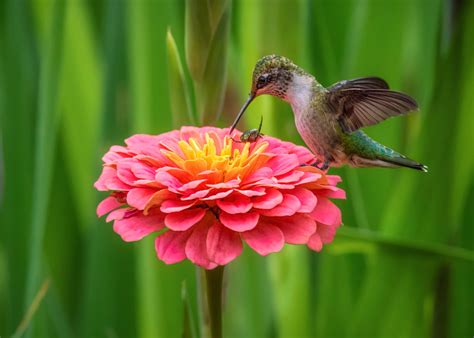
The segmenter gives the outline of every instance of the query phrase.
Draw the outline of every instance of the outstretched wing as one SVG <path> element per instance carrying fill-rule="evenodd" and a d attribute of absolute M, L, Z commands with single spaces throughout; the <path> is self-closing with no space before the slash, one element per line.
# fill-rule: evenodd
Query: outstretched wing
<path fill-rule="evenodd" d="M 373 77 L 342 81 L 335 84 L 328 88 L 328 102 L 332 107 L 337 116 L 340 125 L 344 132 L 350 133 L 362 127 L 373 125 L 378 123 L 390 117 L 407 113 L 418 108 L 416 101 L 406 94 L 389 90 L 386 82 L 379 78 Z"/>
<path fill-rule="evenodd" d="M 349 80 L 340 81 L 332 85 L 328 89 L 331 91 L 337 91 L 337 90 L 350 88 L 357 89 L 390 89 L 386 81 L 378 77 L 365 77 L 363 78 L 357 78 Z"/>

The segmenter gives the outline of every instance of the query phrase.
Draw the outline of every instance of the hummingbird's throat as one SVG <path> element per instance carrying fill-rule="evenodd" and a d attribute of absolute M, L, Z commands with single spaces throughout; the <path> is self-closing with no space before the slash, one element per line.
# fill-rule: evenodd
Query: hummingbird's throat
<path fill-rule="evenodd" d="M 294 75 L 286 91 L 285 96 L 283 99 L 289 103 L 295 113 L 299 113 L 306 109 L 311 103 L 313 95 L 313 90 L 315 81 L 313 77 L 308 75 L 304 75 L 294 74 Z"/>

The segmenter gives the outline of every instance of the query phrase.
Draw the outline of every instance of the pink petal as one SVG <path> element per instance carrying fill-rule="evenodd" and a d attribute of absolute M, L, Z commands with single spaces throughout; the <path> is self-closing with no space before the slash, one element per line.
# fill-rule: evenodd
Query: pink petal
<path fill-rule="evenodd" d="M 315 182 L 323 176 L 319 173 L 309 172 L 304 172 L 304 174 L 297 183 L 294 184 L 299 185 L 310 183 L 311 183 Z"/>
<path fill-rule="evenodd" d="M 130 211 L 135 209 L 129 208 L 121 208 L 113 211 L 106 217 L 106 222 L 109 222 L 113 220 L 116 220 L 124 218 L 125 214 Z"/>
<path fill-rule="evenodd" d="M 198 140 L 200 137 L 202 132 L 204 132 L 203 128 L 207 128 L 205 127 L 201 128 L 190 126 L 184 126 L 180 128 L 179 134 L 180 139 L 187 141 L 191 138 Z"/>
<path fill-rule="evenodd" d="M 273 176 L 273 171 L 268 167 L 263 167 L 258 169 L 254 172 L 245 178 L 241 185 L 243 185 L 259 181 L 263 179 L 270 178 Z"/>
<path fill-rule="evenodd" d="M 183 185 L 180 180 L 179 181 L 176 177 L 165 171 L 159 171 L 155 176 L 155 180 L 159 183 L 166 187 L 170 188 L 170 190 L 178 191 L 179 188 Z"/>
<path fill-rule="evenodd" d="M 250 200 L 250 198 L 239 194 L 234 194 L 222 200 L 217 200 L 217 206 L 222 210 L 230 214 L 236 214 L 245 213 L 249 211 L 252 207 L 252 203 Z"/>
<path fill-rule="evenodd" d="M 118 162 L 117 165 L 117 177 L 123 182 L 129 185 L 133 185 L 137 178 L 133 173 L 131 170 L 132 165 L 136 164 L 136 160 L 128 158 Z"/>
<path fill-rule="evenodd" d="M 300 162 L 300 164 L 310 164 L 315 162 L 315 158 L 313 154 L 306 148 L 301 146 L 295 146 L 297 147 L 293 147 L 291 153 L 292 153 L 296 154 Z"/>
<path fill-rule="evenodd" d="M 142 163 L 137 163 L 133 165 L 132 164 L 131 169 L 132 173 L 139 179 L 146 180 L 154 180 L 155 176 L 155 170 L 154 170 L 149 166 Z"/>
<path fill-rule="evenodd" d="M 205 268 L 210 269 L 215 268 L 216 264 L 210 261 L 207 252 L 207 237 L 209 228 L 209 224 L 201 224 L 195 228 L 186 243 L 185 249 L 186 257 L 190 260 L 195 264 Z"/>
<path fill-rule="evenodd" d="M 273 208 L 268 210 L 261 210 L 261 214 L 265 216 L 273 216 L 271 217 L 279 216 L 277 217 L 286 216 L 292 216 L 300 209 L 301 205 L 300 201 L 297 197 L 290 194 L 283 194 L 283 200 L 280 204 Z"/>
<path fill-rule="evenodd" d="M 342 181 L 341 177 L 336 175 L 326 175 L 327 181 L 328 179 L 329 184 L 335 186 Z"/>
<path fill-rule="evenodd" d="M 202 199 L 203 201 L 214 200 L 221 199 L 225 197 L 230 195 L 233 191 L 234 190 L 227 190 L 229 191 L 219 192 L 213 195 L 203 198 Z"/>
<path fill-rule="evenodd" d="M 98 191 L 104 191 L 109 190 L 122 191 L 128 191 L 131 187 L 123 182 L 117 177 L 117 173 L 116 169 L 108 166 L 105 166 L 102 171 L 101 175 L 94 185 Z"/>
<path fill-rule="evenodd" d="M 243 232 L 241 235 L 248 245 L 261 255 L 265 256 L 271 253 L 280 251 L 284 245 L 284 236 L 281 230 L 277 227 L 271 224 L 267 223 L 261 223 L 256 227 L 250 231 Z"/>
<path fill-rule="evenodd" d="M 281 154 L 277 156 L 276 156 L 269 161 L 266 165 L 266 166 L 271 168 L 272 169 L 275 176 L 287 173 L 289 171 L 298 167 L 300 166 L 299 161 L 296 155 L 292 154 Z"/>
<path fill-rule="evenodd" d="M 316 231 L 310 238 L 307 244 L 309 248 L 313 250 L 318 252 L 322 250 L 323 244 L 320 237 L 318 233 Z"/>
<path fill-rule="evenodd" d="M 206 241 L 207 247 L 207 251 L 209 259 L 219 265 L 225 265 L 227 264 L 241 254 L 242 250 L 242 243 L 239 234 L 226 228 L 216 221 L 209 230 Z"/>
<path fill-rule="evenodd" d="M 157 136 L 145 134 L 135 134 L 125 140 L 125 144 L 129 145 L 127 146 L 146 144 L 156 144 L 157 142 Z"/>
<path fill-rule="evenodd" d="M 209 194 L 209 192 L 213 189 L 208 189 L 204 190 L 200 190 L 193 193 L 185 197 L 180 198 L 184 201 L 199 199 L 202 199 Z"/>
<path fill-rule="evenodd" d="M 271 209 L 275 207 L 283 201 L 283 196 L 281 192 L 276 189 L 275 189 L 269 188 L 271 189 L 267 189 L 266 194 L 260 197 L 257 197 L 252 200 L 253 202 L 254 207 L 260 209 Z"/>
<path fill-rule="evenodd" d="M 314 210 L 311 214 L 312 218 L 319 222 L 327 225 L 331 225 L 336 226 L 340 225 L 342 221 L 341 218 L 341 213 L 340 209 L 327 198 L 323 197 L 319 199 L 317 204 Z"/>
<path fill-rule="evenodd" d="M 303 213 L 309 213 L 313 211 L 317 203 L 317 199 L 314 193 L 307 189 L 296 187 L 295 189 L 289 192 L 291 194 L 297 197 L 301 204 L 301 206 L 298 210 L 298 212 Z"/>
<path fill-rule="evenodd" d="M 127 204 L 140 210 L 144 210 L 145 207 L 152 197 L 157 191 L 156 189 L 142 188 L 133 188 L 128 192 L 127 197 Z"/>
<path fill-rule="evenodd" d="M 240 179 L 232 179 L 232 180 L 225 182 L 213 184 L 207 184 L 207 186 L 211 188 L 222 189 L 230 189 L 239 187 L 240 183 Z"/>
<path fill-rule="evenodd" d="M 182 185 L 178 190 L 179 191 L 183 192 L 197 188 L 198 186 L 207 181 L 207 179 L 202 179 L 198 180 L 194 180 Z"/>
<path fill-rule="evenodd" d="M 306 244 L 311 236 L 316 230 L 316 222 L 312 218 L 307 215 L 295 214 L 294 216 L 286 217 L 281 217 L 272 219 L 272 223 L 280 228 L 283 233 L 285 238 L 285 242 L 292 244 Z"/>
<path fill-rule="evenodd" d="M 168 199 L 170 200 L 165 200 L 161 205 L 160 210 L 165 213 L 172 213 L 179 212 L 183 210 L 187 209 L 194 205 L 197 201 L 190 201 L 192 202 L 187 201 L 183 201 L 174 199 Z"/>
<path fill-rule="evenodd" d="M 329 198 L 342 199 L 346 199 L 346 192 L 342 189 L 334 187 L 331 189 L 323 189 L 318 192 Z"/>
<path fill-rule="evenodd" d="M 104 166 L 102 170 L 101 174 L 98 179 L 94 184 L 94 186 L 97 190 L 102 191 L 106 191 L 109 189 L 106 187 L 106 183 L 109 178 L 117 176 L 116 175 L 116 170 L 113 168 L 108 166 Z"/>
<path fill-rule="evenodd" d="M 257 182 L 255 182 L 251 184 L 249 184 L 249 186 L 266 187 L 280 189 L 292 189 L 295 187 L 294 184 L 286 184 L 278 183 L 276 178 L 267 178 L 269 179 L 264 179 Z"/>
<path fill-rule="evenodd" d="M 124 241 L 136 241 L 141 239 L 147 235 L 153 232 L 161 230 L 164 226 L 163 221 L 163 216 L 160 212 L 156 212 L 146 216 L 141 213 L 138 213 L 134 216 L 128 218 L 120 219 L 115 221 L 113 227 L 114 231 L 120 235 Z"/>
<path fill-rule="evenodd" d="M 182 211 L 174 213 L 167 214 L 165 218 L 165 225 L 169 228 L 176 231 L 184 231 L 188 229 L 201 220 L 205 216 L 206 212 L 203 208 L 194 208 L 193 209 L 189 209 Z"/>
<path fill-rule="evenodd" d="M 223 225 L 232 230 L 239 232 L 245 231 L 253 229 L 257 225 L 259 218 L 259 214 L 256 212 L 250 212 L 243 214 L 230 214 L 223 211 L 219 214 L 219 218 Z"/>
<path fill-rule="evenodd" d="M 102 158 L 103 162 L 107 164 L 108 163 L 116 163 L 121 159 L 132 156 L 132 152 L 125 147 L 121 146 L 118 146 L 114 145 L 109 150 Z"/>
<path fill-rule="evenodd" d="M 284 175 L 285 176 L 278 177 L 278 182 L 281 183 L 294 183 L 298 182 L 301 177 L 304 176 L 304 172 L 303 172 L 299 170 L 295 170 Z"/>
<path fill-rule="evenodd" d="M 118 202 L 116 198 L 112 196 L 107 197 L 107 198 L 100 202 L 97 208 L 96 213 L 97 211 L 97 216 L 100 217 L 119 207 L 123 205 L 123 203 Z"/>
<path fill-rule="evenodd" d="M 186 243 L 191 233 L 190 231 L 178 232 L 169 230 L 157 237 L 155 241 L 155 248 L 158 258 L 167 264 L 173 264 L 181 261 L 186 258 L 185 249 Z"/>
<path fill-rule="evenodd" d="M 241 190 L 243 189 L 235 189 L 236 192 L 240 192 L 239 193 L 248 197 L 262 196 L 265 195 L 265 188 L 261 187 L 254 187 L 250 189 Z"/>
<path fill-rule="evenodd" d="M 336 233 L 337 227 L 323 224 L 319 223 L 317 227 L 317 231 L 323 243 L 330 243 L 332 242 L 334 238 Z"/>
<path fill-rule="evenodd" d="M 148 201 L 144 209 L 145 213 L 147 213 L 150 208 L 161 205 L 164 201 L 172 199 L 173 201 L 176 197 L 177 196 L 175 194 L 166 189 L 160 189 L 162 190 L 157 190 L 151 197 Z"/>

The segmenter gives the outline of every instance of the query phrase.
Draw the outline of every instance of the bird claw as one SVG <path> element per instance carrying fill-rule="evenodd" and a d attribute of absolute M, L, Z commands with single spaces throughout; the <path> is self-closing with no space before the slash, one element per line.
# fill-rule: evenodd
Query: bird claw
<path fill-rule="evenodd" d="M 328 169 L 330 164 L 328 160 L 324 160 L 324 162 L 323 162 L 320 160 L 316 160 L 315 162 L 310 165 L 313 166 L 319 169 L 324 171 Z"/>

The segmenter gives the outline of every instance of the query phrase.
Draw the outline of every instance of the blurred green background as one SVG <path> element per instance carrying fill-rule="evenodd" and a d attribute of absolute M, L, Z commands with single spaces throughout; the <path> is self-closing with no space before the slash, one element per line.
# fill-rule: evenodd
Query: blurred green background
<path fill-rule="evenodd" d="M 91 187 L 101 170 L 101 155 L 113 144 L 119 144 L 132 133 L 161 133 L 194 120 L 228 127 L 249 92 L 252 68 L 259 57 L 272 53 L 288 56 L 327 86 L 341 79 L 373 75 L 382 77 L 395 89 L 407 92 L 418 100 L 421 112 L 365 129 L 374 138 L 430 166 L 429 174 L 402 169 L 331 169 L 342 177 L 349 197 L 340 203 L 344 224 L 334 242 L 317 255 L 304 247 L 289 247 L 267 258 L 256 255 L 249 249 L 227 268 L 224 325 L 225 337 L 398 337 L 471 337 L 474 333 L 474 48 L 474 0 L 233 0 L 179 0 L 1 0 L 0 11 L 0 336 L 46 337 L 181 337 L 183 324 L 182 282 L 186 280 L 195 317 L 195 268 L 188 262 L 168 267 L 154 257 L 153 235 L 139 243 L 124 243 L 103 219 L 97 220 L 94 209 L 102 195 Z M 263 114 L 263 133 L 300 143 L 289 106 L 275 99 L 262 96 L 250 107 L 240 128 L 256 127 Z"/>

